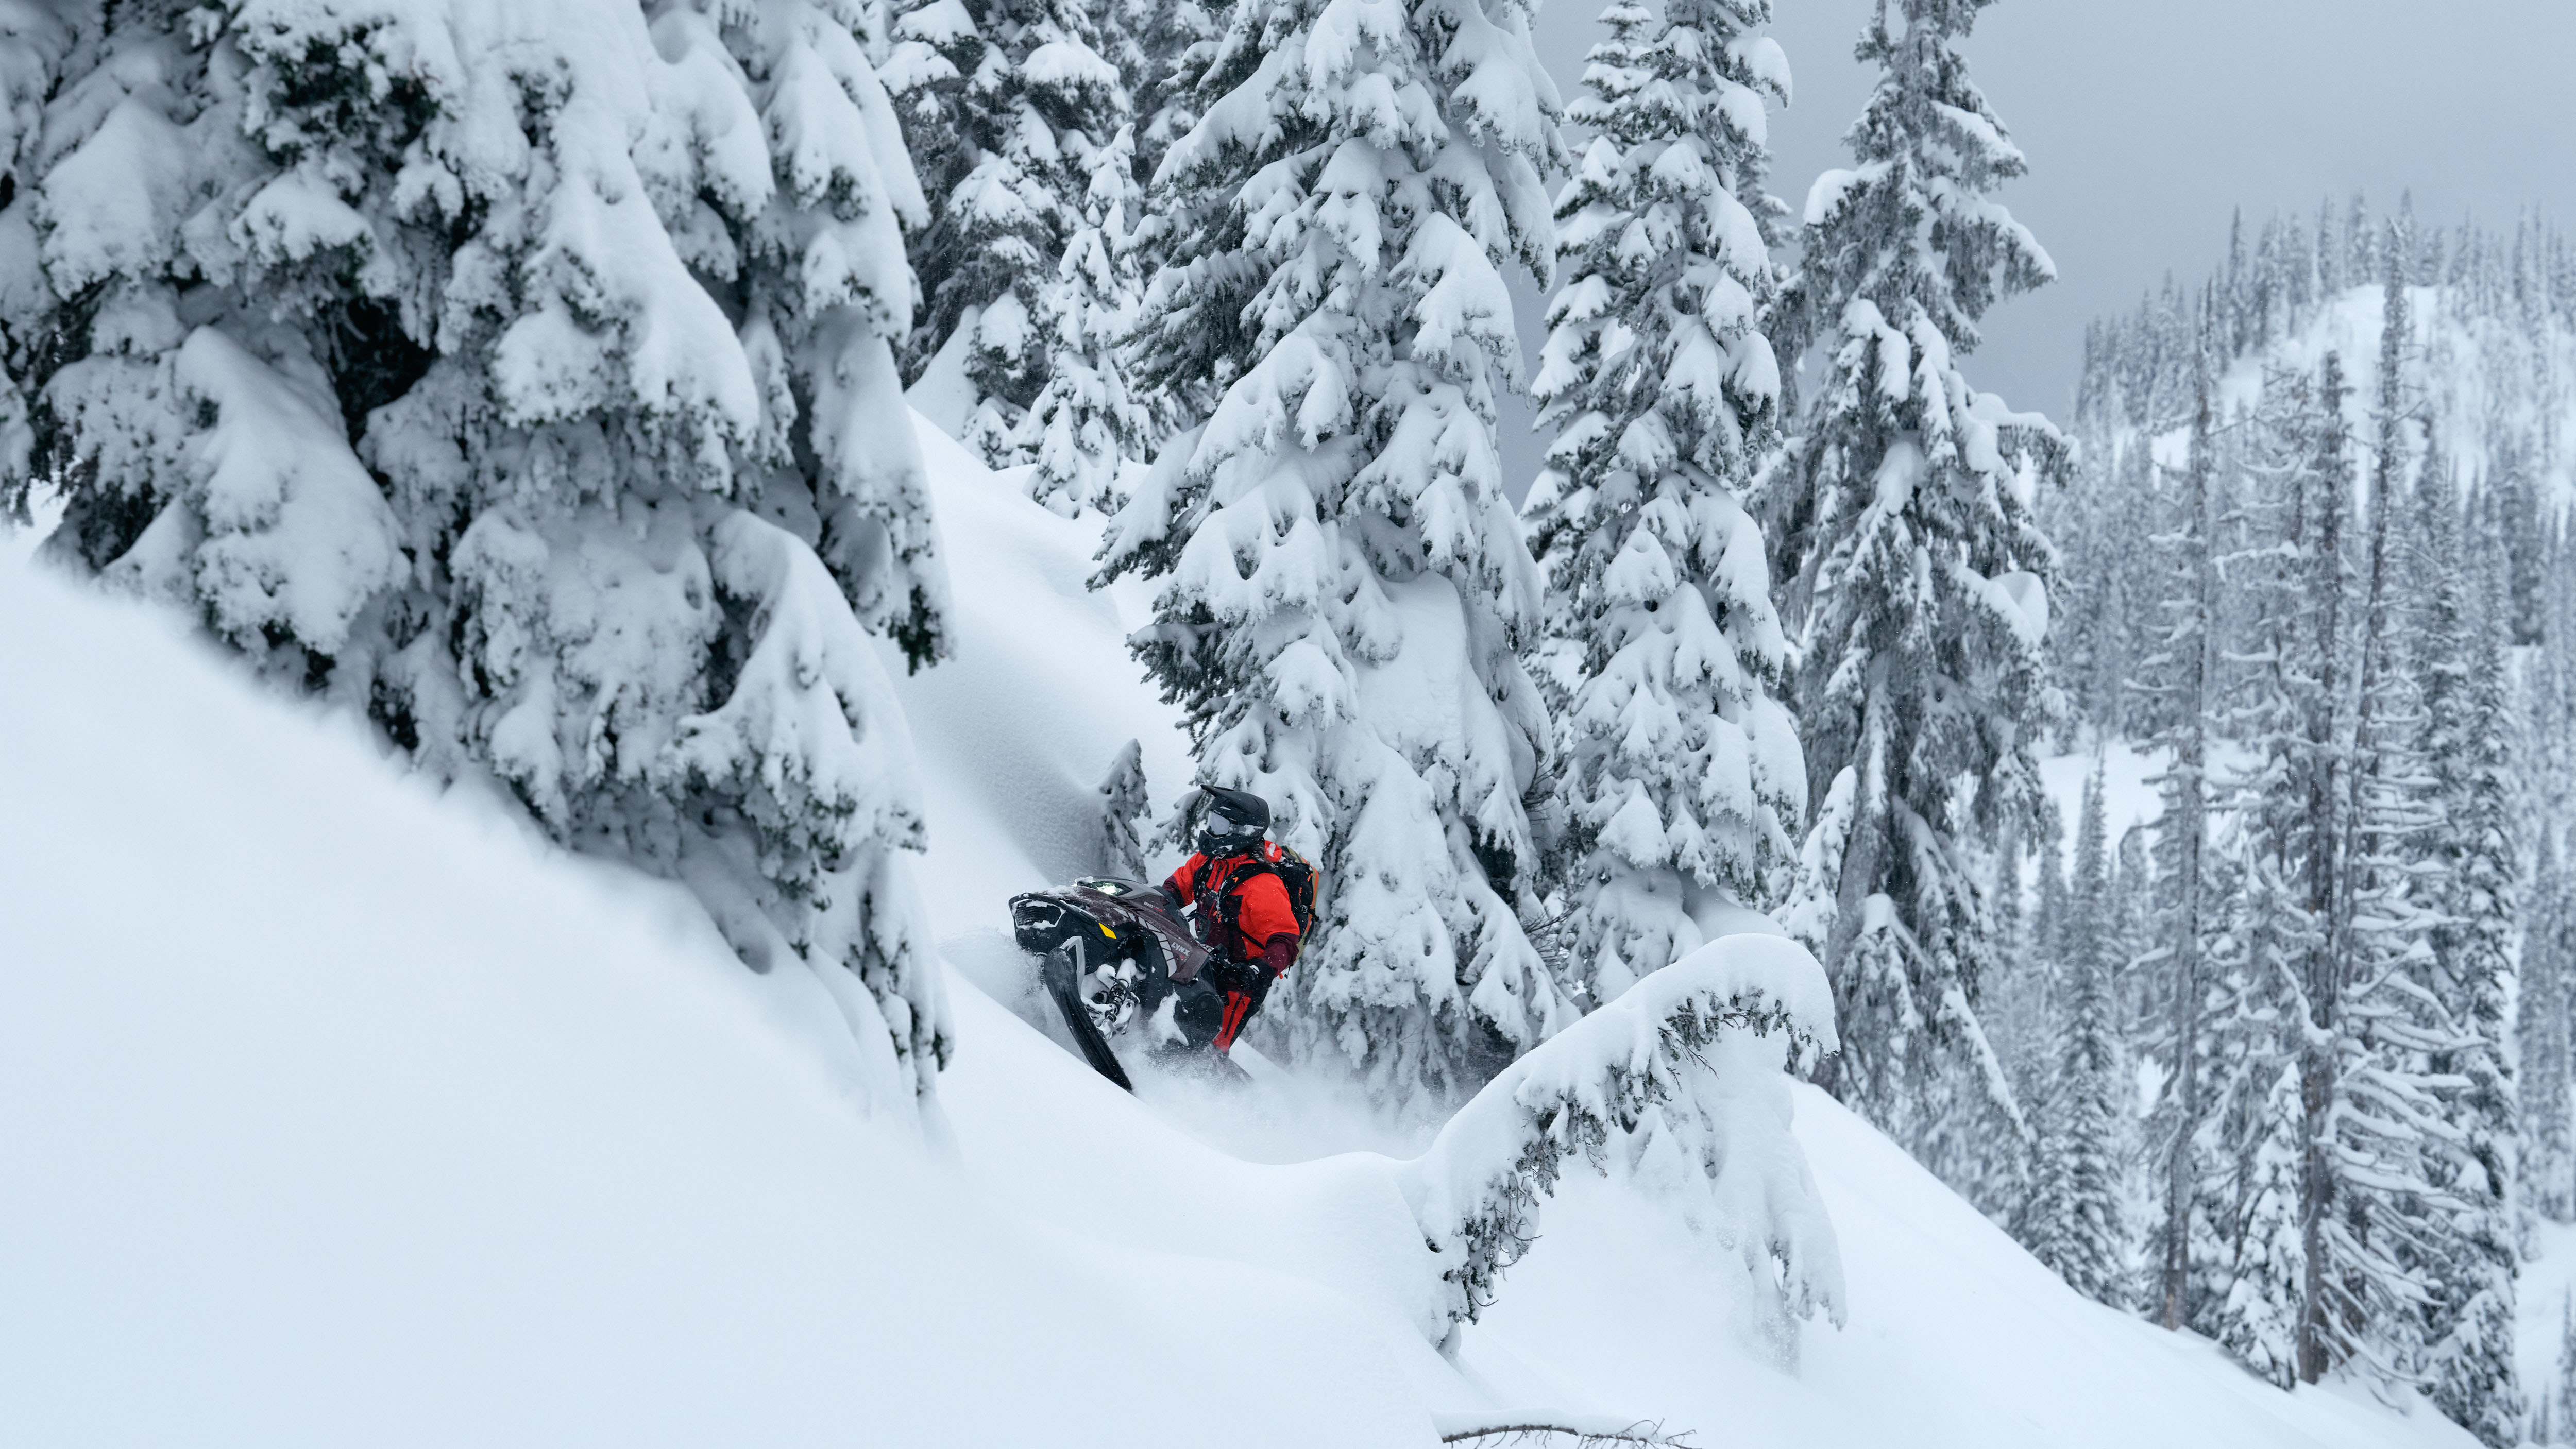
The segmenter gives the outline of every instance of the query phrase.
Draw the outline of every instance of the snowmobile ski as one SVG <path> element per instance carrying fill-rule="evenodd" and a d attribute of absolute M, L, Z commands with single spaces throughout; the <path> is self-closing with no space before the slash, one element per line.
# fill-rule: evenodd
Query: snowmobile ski
<path fill-rule="evenodd" d="M 1062 1019 L 1088 1063 L 1104 1077 L 1132 1094 L 1134 1087 L 1083 998 L 1081 988 L 1085 953 L 1084 944 L 1078 937 L 1063 942 L 1048 952 L 1041 966 L 1041 978 Z"/>

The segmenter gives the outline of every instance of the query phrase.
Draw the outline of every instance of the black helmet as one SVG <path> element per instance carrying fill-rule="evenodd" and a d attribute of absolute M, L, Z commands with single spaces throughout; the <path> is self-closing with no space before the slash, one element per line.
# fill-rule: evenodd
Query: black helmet
<path fill-rule="evenodd" d="M 1205 812 L 1196 845 L 1203 854 L 1217 856 L 1245 851 L 1260 840 L 1271 823 L 1271 811 L 1263 798 L 1244 791 L 1214 787 L 1204 790 Z"/>

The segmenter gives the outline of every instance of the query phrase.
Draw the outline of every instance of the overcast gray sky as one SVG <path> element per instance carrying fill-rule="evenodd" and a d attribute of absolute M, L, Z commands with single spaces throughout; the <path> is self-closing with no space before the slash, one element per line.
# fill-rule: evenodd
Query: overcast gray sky
<path fill-rule="evenodd" d="M 2000 194 L 2055 257 L 2059 282 L 1990 313 L 1984 345 L 1967 365 L 1972 383 L 2061 418 L 2071 399 L 2086 321 L 2130 306 L 2169 271 L 2190 280 L 2224 259 L 2230 208 L 2243 207 L 2251 227 L 2278 209 L 2312 215 L 2321 197 L 2363 190 L 2377 209 L 2411 189 L 2419 218 L 2451 226 L 2466 212 L 2499 224 L 2527 205 L 2568 226 L 2576 216 L 2576 2 L 2551 0 L 2002 0 L 1986 11 L 1967 47 L 1972 72 L 2028 157 L 2031 173 Z M 1846 163 L 1839 137 L 1858 112 L 1872 77 L 1850 58 L 1874 0 L 1777 0 L 1774 28 L 1795 74 L 1794 105 L 1772 116 L 1773 190 L 1797 210 L 1818 171 Z M 1537 27 L 1540 53 L 1570 100 L 1597 30 L 1598 0 L 1548 0 Z M 1516 475 L 1536 469 L 1537 445 L 1506 439 Z"/>

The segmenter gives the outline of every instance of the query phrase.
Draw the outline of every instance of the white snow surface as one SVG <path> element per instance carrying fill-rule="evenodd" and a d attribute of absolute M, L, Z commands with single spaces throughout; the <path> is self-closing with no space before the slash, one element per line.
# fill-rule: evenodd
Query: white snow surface
<path fill-rule="evenodd" d="M 1840 1241 L 1847 1324 L 1766 1322 L 1740 1253 L 1686 1221 L 1679 1194 L 1573 1164 L 1534 1249 L 1444 1355 L 1419 1323 L 1418 1237 L 1389 1160 L 1421 1151 L 1429 1124 L 1384 1121 L 1333 1082 L 1283 1076 L 1235 1096 L 1152 1076 L 1122 1095 L 1026 1020 L 1028 967 L 998 930 L 1004 895 L 1091 866 L 1094 787 L 1125 739 L 1140 738 L 1158 801 L 1186 783 L 1182 742 L 1120 642 L 1145 615 L 1143 590 L 1085 591 L 1099 521 L 1059 519 L 922 427 L 956 597 L 954 661 L 897 684 L 921 758 L 932 853 L 919 878 L 948 959 L 956 1050 L 928 1141 L 866 1111 L 824 982 L 798 968 L 746 973 L 683 892 L 555 852 L 490 802 L 429 793 L 346 722 L 267 697 L 145 608 L 77 591 L 0 548 L 0 1258 L 0 1443 L 38 1445 L 1320 1445 L 1422 1449 L 1479 1422 L 1653 1422 L 1725 1446 L 2460 1448 L 2459 1430 L 2340 1391 L 2275 1392 L 2209 1347 L 2079 1299 L 1870 1128 L 1806 1086 L 1792 1088 L 1796 1131 Z"/>
<path fill-rule="evenodd" d="M 2063 857 L 2070 861 L 2085 788 L 2098 764 L 2103 770 L 2106 837 L 2115 850 L 2122 837 L 2133 829 L 2153 829 L 2165 809 L 2159 779 L 2170 760 L 2170 751 L 2128 740 L 2113 738 L 2098 740 L 2063 754 L 2043 757 L 2039 762 L 2042 784 L 2059 811 L 2064 834 Z M 2235 773 L 2250 769 L 2256 762 L 2232 741 L 2212 741 L 2209 767 L 2221 790 L 2227 788 Z"/>
<path fill-rule="evenodd" d="M 2041 780 L 2059 811 L 2070 857 L 2086 785 L 2099 764 L 2103 772 L 2106 837 L 2114 846 L 2132 828 L 2152 827 L 2161 818 L 2163 802 L 2158 785 L 2151 783 L 2166 765 L 2167 752 L 2112 738 L 2099 743 L 2098 751 L 2080 750 L 2040 760 Z"/>

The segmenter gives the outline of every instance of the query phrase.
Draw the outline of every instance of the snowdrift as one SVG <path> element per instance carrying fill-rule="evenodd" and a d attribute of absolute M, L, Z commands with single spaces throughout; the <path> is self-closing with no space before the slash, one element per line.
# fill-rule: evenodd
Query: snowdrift
<path fill-rule="evenodd" d="M 1083 589 L 1098 524 L 1055 518 L 924 429 L 957 600 L 955 662 L 898 684 L 921 753 L 933 845 L 923 889 L 948 957 L 957 1049 L 931 1142 L 868 1115 L 826 981 L 796 969 L 746 973 L 683 894 L 552 852 L 493 805 L 398 778 L 352 726 L 263 697 L 155 618 L 0 561 L 0 1244 L 0 1443 L 1431 1446 L 1462 1425 L 1544 1413 L 1653 1421 L 1726 1445 L 2436 1446 L 2470 1442 L 2438 1420 L 2328 1393 L 2278 1394 L 2193 1343 L 2078 1299 L 1877 1135 L 1812 1090 L 1771 1082 L 1832 1221 L 1843 1326 L 1763 1313 L 1769 1245 L 1722 1241 L 1678 1154 L 1646 1145 L 1602 1175 L 1577 1156 L 1481 1321 L 1449 1332 L 1421 1228 L 1427 1124 L 1382 1121 L 1330 1082 L 1293 1080 L 1237 1097 L 1164 1081 L 1119 1094 L 1031 1023 L 1026 968 L 997 930 L 1004 896 L 1091 864 L 1094 784 L 1132 736 L 1161 795 L 1185 782 L 1181 742 L 1122 650 L 1142 593 Z"/>

